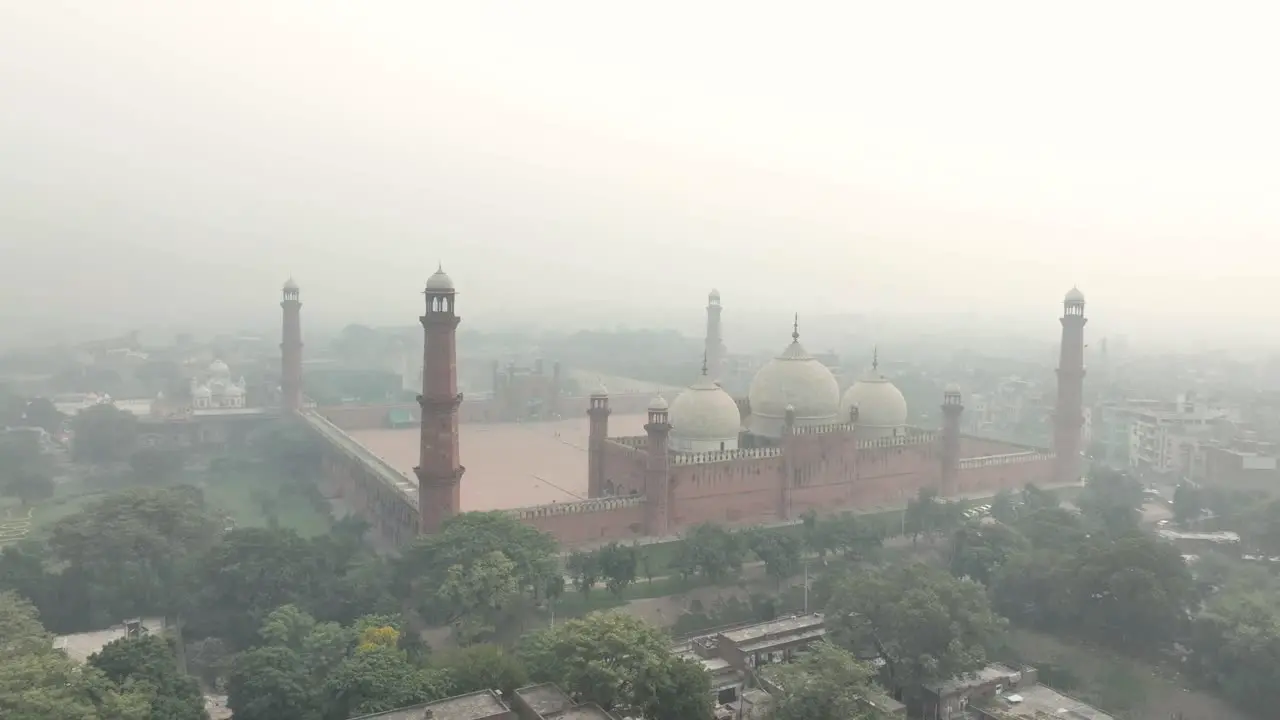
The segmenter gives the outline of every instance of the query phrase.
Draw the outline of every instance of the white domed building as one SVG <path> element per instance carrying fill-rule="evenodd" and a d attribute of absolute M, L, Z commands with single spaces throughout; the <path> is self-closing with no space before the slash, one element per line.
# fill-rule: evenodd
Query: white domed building
<path fill-rule="evenodd" d="M 669 440 L 669 448 L 675 452 L 690 453 L 738 449 L 742 423 L 738 405 L 728 393 L 709 379 L 708 370 L 705 363 L 699 380 L 680 393 L 670 405 L 668 415 L 671 428 Z"/>
<path fill-rule="evenodd" d="M 228 365 L 220 359 L 216 359 L 208 366 L 206 380 L 202 383 L 195 378 L 191 379 L 191 390 L 192 408 L 198 410 L 244 408 L 246 397 L 246 383 L 244 377 L 232 382 Z"/>
<path fill-rule="evenodd" d="M 750 434 L 764 438 L 776 439 L 783 437 L 789 406 L 793 409 L 795 427 L 807 427 L 842 422 L 840 415 L 840 395 L 838 382 L 830 370 L 807 352 L 799 343 L 798 323 L 792 334 L 792 343 L 757 372 L 750 385 L 748 396 L 750 408 L 747 429 Z"/>
<path fill-rule="evenodd" d="M 845 392 L 841 400 L 840 413 L 842 418 L 856 425 L 859 440 L 875 439 L 900 436 L 906 432 L 908 408 L 905 398 L 899 389 L 878 370 L 878 358 L 874 358 L 870 369 Z"/>

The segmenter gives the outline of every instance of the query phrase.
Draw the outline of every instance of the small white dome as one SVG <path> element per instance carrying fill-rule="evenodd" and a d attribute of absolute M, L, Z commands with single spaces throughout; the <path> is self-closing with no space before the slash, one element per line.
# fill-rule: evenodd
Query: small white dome
<path fill-rule="evenodd" d="M 748 394 L 751 414 L 747 427 L 752 434 L 767 437 L 780 437 L 788 406 L 793 406 L 798 426 L 822 425 L 836 422 L 840 404 L 839 386 L 831 371 L 808 353 L 798 341 L 798 333 L 793 335 L 793 342 L 777 357 L 771 360 L 759 370 L 751 382 Z"/>
<path fill-rule="evenodd" d="M 245 395 L 245 390 L 237 385 L 231 385 L 225 389 L 225 395 L 233 397 L 237 397 Z"/>
<path fill-rule="evenodd" d="M 439 266 L 436 272 L 430 276 L 426 284 L 426 289 L 439 291 L 448 290 L 454 290 L 454 284 L 450 277 L 443 271 L 442 266 Z"/>
<path fill-rule="evenodd" d="M 667 411 L 669 408 L 668 402 L 659 394 L 649 402 L 648 410 L 653 411 Z"/>
<path fill-rule="evenodd" d="M 223 376 L 229 374 L 229 368 L 227 364 L 220 359 L 216 359 L 209 366 L 208 371 L 215 376 Z"/>
<path fill-rule="evenodd" d="M 295 291 L 299 290 L 299 287 L 295 280 L 291 277 L 284 283 L 283 290 L 288 291 Z"/>
<path fill-rule="evenodd" d="M 694 441 L 736 441 L 741 429 L 741 415 L 736 403 L 730 395 L 703 375 L 698 382 L 681 392 L 671 404 L 669 414 L 673 438 Z"/>
<path fill-rule="evenodd" d="M 720 292 L 716 289 L 712 289 L 709 294 L 708 297 L 709 304 L 714 304 L 712 305 L 720 304 L 721 298 Z"/>
<path fill-rule="evenodd" d="M 206 386 L 201 385 L 192 389 L 192 398 L 210 398 L 212 395 L 212 391 Z"/>
<path fill-rule="evenodd" d="M 961 394 L 961 388 L 957 383 L 951 382 L 946 385 L 944 389 L 944 393 L 949 394 Z"/>
<path fill-rule="evenodd" d="M 592 392 L 591 397 L 601 398 L 608 397 L 608 390 L 601 380 Z"/>
<path fill-rule="evenodd" d="M 1084 304 L 1085 300 L 1085 296 L 1077 287 L 1073 286 L 1071 290 L 1067 292 L 1064 298 L 1064 304 Z"/>
<path fill-rule="evenodd" d="M 872 431 L 868 436 L 885 435 L 892 435 L 893 431 L 904 426 L 907 420 L 908 408 L 904 397 L 898 388 L 889 380 L 874 369 L 848 389 L 841 400 L 841 413 L 843 417 L 848 418 L 853 407 L 857 408 L 857 426 Z"/>

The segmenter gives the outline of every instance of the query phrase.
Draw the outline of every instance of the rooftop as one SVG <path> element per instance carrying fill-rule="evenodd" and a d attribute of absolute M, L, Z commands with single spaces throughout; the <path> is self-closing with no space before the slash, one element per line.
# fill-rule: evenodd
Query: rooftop
<path fill-rule="evenodd" d="M 569 709 L 557 714 L 545 716 L 548 720 L 614 720 L 613 716 L 595 704 L 585 704 Z"/>
<path fill-rule="evenodd" d="M 87 662 L 88 658 L 113 641 L 126 637 L 127 633 L 124 623 L 102 630 L 64 635 L 56 637 L 53 644 L 54 649 L 63 649 L 68 657 L 79 663 Z M 166 627 L 163 618 L 145 618 L 141 620 L 143 632 L 160 632 Z"/>
<path fill-rule="evenodd" d="M 431 720 L 486 720 L 490 718 L 507 718 L 511 712 L 496 693 L 490 690 L 486 690 L 395 710 L 355 718 L 351 720 L 424 720 L 429 709 Z"/>
<path fill-rule="evenodd" d="M 573 707 L 573 700 L 552 683 L 544 684 L 525 687 L 516 690 L 516 695 L 535 712 L 541 716 L 547 717 L 557 713 L 562 713 Z"/>
<path fill-rule="evenodd" d="M 790 616 L 722 633 L 720 637 L 739 645 L 756 642 L 769 637 L 785 634 L 801 633 L 812 631 L 815 627 L 823 627 L 825 623 L 823 613 L 814 613 L 806 615 Z"/>
<path fill-rule="evenodd" d="M 929 686 L 929 690 L 940 696 L 946 696 L 963 689 L 982 686 L 1003 679 L 1021 675 L 1020 671 L 1001 664 L 991 664 L 973 673 L 960 677 L 953 678 L 944 682 Z"/>
<path fill-rule="evenodd" d="M 981 709 L 1000 720 L 1034 720 L 1045 717 L 1056 718 L 1068 718 L 1072 720 L 1114 720 L 1113 716 L 1043 685 L 1036 685 L 995 698 Z"/>

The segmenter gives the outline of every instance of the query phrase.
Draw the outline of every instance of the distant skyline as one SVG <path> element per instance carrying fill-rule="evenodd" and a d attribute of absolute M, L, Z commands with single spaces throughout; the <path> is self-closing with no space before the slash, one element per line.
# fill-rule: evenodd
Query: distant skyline
<path fill-rule="evenodd" d="M 320 0 L 69 3 L 48 0 L 0 8 L 0 87 L 8 111 L 0 115 L 0 339 L 27 336 L 39 327 L 274 327 L 280 283 L 292 274 L 302 286 L 307 323 L 412 323 L 425 279 L 442 261 L 462 291 L 466 322 L 695 327 L 707 290 L 718 287 L 737 316 L 860 313 L 878 319 L 962 315 L 1040 337 L 1054 337 L 1061 295 L 1075 283 L 1089 296 L 1090 333 L 1119 332 L 1150 341 L 1276 344 L 1280 336 L 1271 318 L 1280 233 L 1280 105 L 1265 91 L 1280 55 L 1269 34 L 1280 12 L 1267 6 L 1199 12 L 1158 2 L 1043 4 L 988 2 L 927 6 L 862 2 L 800 6 L 653 2 L 639 8 L 587 2 L 339 2 Z"/>

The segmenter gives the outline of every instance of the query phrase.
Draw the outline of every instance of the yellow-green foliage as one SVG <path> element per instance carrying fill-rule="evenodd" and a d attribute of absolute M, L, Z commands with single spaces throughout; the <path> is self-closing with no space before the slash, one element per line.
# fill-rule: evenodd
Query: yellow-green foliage
<path fill-rule="evenodd" d="M 381 647 L 396 647 L 401 634 L 395 628 L 388 626 L 366 628 L 359 637 L 358 651 L 366 651 Z"/>

